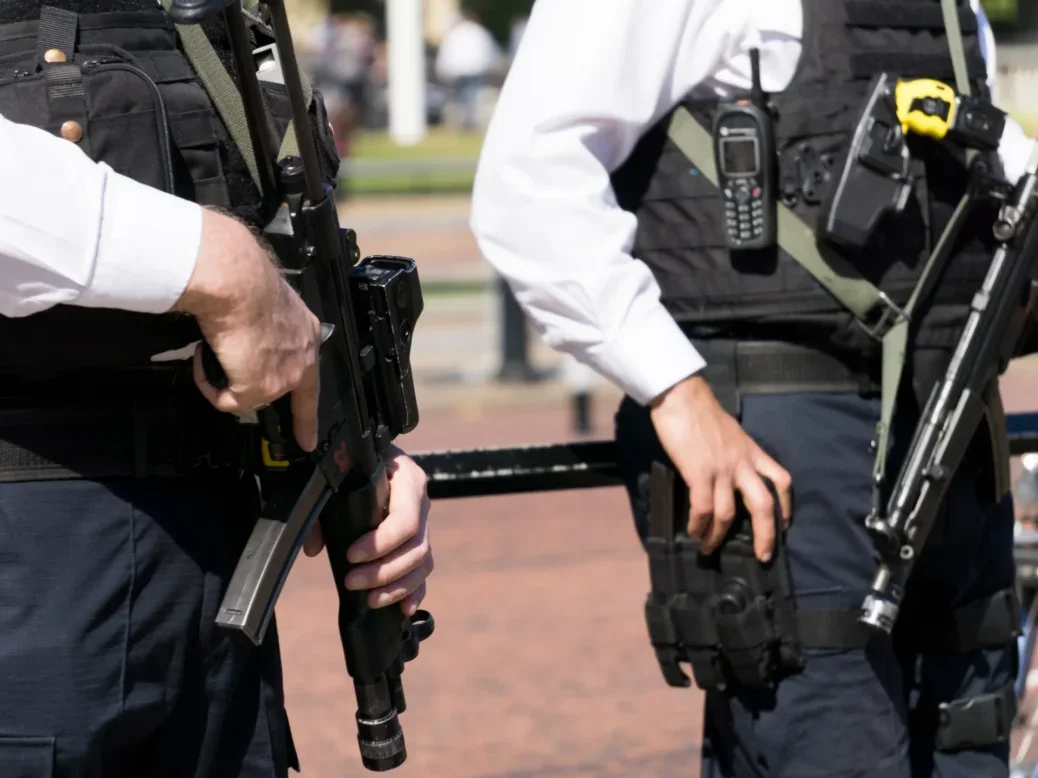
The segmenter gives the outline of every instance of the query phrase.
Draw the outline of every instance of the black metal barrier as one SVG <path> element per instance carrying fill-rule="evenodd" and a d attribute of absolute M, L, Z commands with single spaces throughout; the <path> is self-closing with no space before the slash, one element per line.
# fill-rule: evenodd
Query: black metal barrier
<path fill-rule="evenodd" d="M 615 441 L 599 441 L 505 448 L 423 452 L 412 456 L 429 477 L 428 493 L 431 499 L 439 499 L 569 490 L 621 485 Z M 1007 429 L 1011 455 L 1038 451 L 1038 413 L 1016 413 L 1007 416 Z"/>

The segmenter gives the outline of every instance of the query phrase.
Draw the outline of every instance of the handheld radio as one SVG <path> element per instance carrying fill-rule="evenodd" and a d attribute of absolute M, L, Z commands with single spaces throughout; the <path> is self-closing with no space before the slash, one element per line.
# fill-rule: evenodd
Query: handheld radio
<path fill-rule="evenodd" d="M 719 105 L 713 124 L 715 162 L 718 180 L 725 206 L 725 234 L 728 248 L 734 250 L 765 249 L 775 245 L 777 238 L 777 217 L 776 158 L 772 119 L 760 82 L 759 49 L 750 51 L 753 87 L 750 96 Z"/>

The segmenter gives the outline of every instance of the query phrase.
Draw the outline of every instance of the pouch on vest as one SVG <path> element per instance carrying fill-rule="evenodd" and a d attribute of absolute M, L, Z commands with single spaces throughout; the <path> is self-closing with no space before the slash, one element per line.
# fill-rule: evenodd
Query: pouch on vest
<path fill-rule="evenodd" d="M 79 14 L 44 5 L 40 18 L 0 25 L 0 114 L 12 121 L 45 130 L 78 146 L 87 156 L 136 181 L 196 203 L 228 209 L 247 222 L 258 223 L 259 194 L 226 127 L 188 57 L 184 53 L 170 17 L 161 10 Z M 202 338 L 193 318 L 180 314 L 150 315 L 122 311 L 58 305 L 31 317 L 0 318 L 0 372 L 38 378 L 76 369 L 114 369 L 152 365 L 151 356 L 183 347 Z M 321 96 L 315 91 L 311 105 L 322 168 L 333 183 L 338 165 Z M 277 136 L 280 140 L 292 117 L 283 85 L 262 82 Z"/>
<path fill-rule="evenodd" d="M 688 515 L 688 489 L 672 469 L 655 461 L 652 468 L 650 526 L 647 542 L 652 590 L 644 609 L 651 639 L 665 679 L 672 686 L 690 685 L 678 663 L 690 663 L 696 683 L 700 689 L 724 689 L 730 685 L 751 688 L 768 687 L 804 666 L 805 654 L 798 633 L 795 606 L 777 500 L 775 516 L 776 547 L 772 561 L 764 565 L 755 558 L 750 517 L 741 503 L 727 537 L 718 549 L 706 557 L 699 553 L 699 543 L 676 530 L 676 521 L 683 527 Z"/>

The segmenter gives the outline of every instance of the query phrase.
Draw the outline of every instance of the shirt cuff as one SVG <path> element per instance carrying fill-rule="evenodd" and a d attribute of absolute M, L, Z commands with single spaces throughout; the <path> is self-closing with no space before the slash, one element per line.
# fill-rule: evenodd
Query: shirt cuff
<path fill-rule="evenodd" d="M 605 343 L 588 355 L 595 369 L 618 386 L 636 402 L 646 405 L 665 391 L 701 370 L 706 362 L 667 311 L 660 306 L 634 326 L 629 322 L 621 329 L 618 337 Z"/>
<path fill-rule="evenodd" d="M 169 311 L 183 293 L 194 271 L 201 242 L 202 210 L 199 205 L 135 181 L 108 169 L 105 183 L 101 229 L 92 279 L 74 304 L 85 307 L 122 309 L 135 312 L 160 314 Z"/>
<path fill-rule="evenodd" d="M 1026 166 L 1035 144 L 1035 139 L 1029 137 L 1020 124 L 1010 117 L 1007 118 L 999 148 L 999 153 L 1004 169 L 1006 179 L 1011 185 L 1015 185 L 1026 171 Z"/>

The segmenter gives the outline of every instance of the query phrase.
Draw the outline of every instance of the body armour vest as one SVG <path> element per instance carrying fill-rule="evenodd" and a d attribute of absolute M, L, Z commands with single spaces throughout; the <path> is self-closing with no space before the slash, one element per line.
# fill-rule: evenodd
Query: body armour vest
<path fill-rule="evenodd" d="M 633 255 L 649 265 L 661 288 L 663 304 L 690 336 L 781 340 L 816 347 L 879 353 L 879 345 L 854 324 L 853 317 L 784 251 L 729 252 L 723 237 L 724 207 L 717 188 L 698 172 L 667 136 L 668 116 L 648 131 L 611 179 L 620 206 L 638 217 Z M 954 71 L 939 0 L 802 0 L 804 19 L 801 56 L 793 80 L 783 92 L 772 95 L 780 198 L 810 226 L 816 226 L 829 183 L 824 170 L 850 142 L 871 78 L 884 71 L 903 78 L 932 78 L 954 85 Z M 867 250 L 843 255 L 899 306 L 908 300 L 925 262 L 965 190 L 968 174 L 956 152 L 909 138 L 919 183 L 901 216 L 887 223 Z M 929 301 L 916 312 L 915 347 L 944 349 L 953 345 L 967 314 L 968 302 L 982 280 L 993 250 L 991 208 L 978 207 L 964 227 L 953 258 Z M 973 95 L 987 95 L 986 70 L 977 35 L 978 23 L 966 0 L 960 0 L 960 17 Z M 718 100 L 690 97 L 683 104 L 708 131 Z"/>
<path fill-rule="evenodd" d="M 0 114 L 13 121 L 44 127 L 57 135 L 59 126 L 38 60 L 39 19 L 43 5 L 78 15 L 72 38 L 75 52 L 68 52 L 68 62 L 79 67 L 83 90 L 81 115 L 76 117 L 85 135 L 78 145 L 89 157 L 110 165 L 118 173 L 191 201 L 232 211 L 244 221 L 258 227 L 260 196 L 241 155 L 179 45 L 172 21 L 156 0 L 4 0 L 0 5 Z M 124 311 L 59 305 L 26 317 L 0 317 L 0 377 L 45 378 L 70 370 L 136 368 L 160 365 L 153 356 L 181 349 L 202 337 L 193 318 L 183 314 L 148 315 Z M 233 77 L 232 57 L 221 19 L 203 26 L 219 57 Z M 139 261 L 148 263 L 146 251 Z"/>

